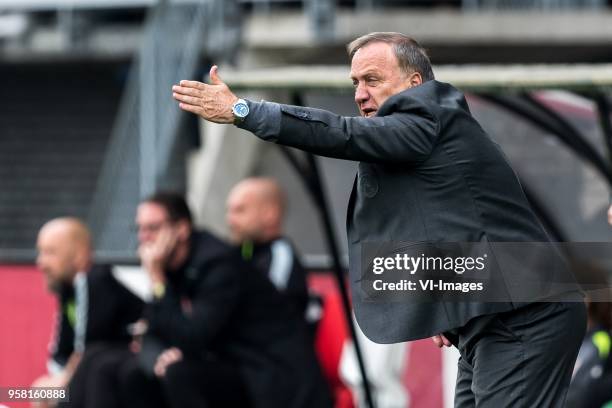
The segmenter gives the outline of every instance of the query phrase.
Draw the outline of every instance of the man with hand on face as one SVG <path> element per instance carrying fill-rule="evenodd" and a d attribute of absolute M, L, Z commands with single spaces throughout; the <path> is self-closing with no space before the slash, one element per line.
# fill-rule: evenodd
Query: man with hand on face
<path fill-rule="evenodd" d="M 37 244 L 37 266 L 44 273 L 49 290 L 56 294 L 59 300 L 59 317 L 52 349 L 52 355 L 48 365 L 50 375 L 39 378 L 33 386 L 40 387 L 69 387 L 70 407 L 95 406 L 86 402 L 96 398 L 96 388 L 88 385 L 96 382 L 94 366 L 109 356 L 128 352 L 128 345 L 131 338 L 127 327 L 139 318 L 142 312 L 143 302 L 115 279 L 109 266 L 98 265 L 94 266 L 90 233 L 87 228 L 80 220 L 70 217 L 52 219 L 42 227 L 38 235 Z"/>
<path fill-rule="evenodd" d="M 248 261 L 260 272 L 268 277 L 275 286 L 294 306 L 297 311 L 303 316 L 308 302 L 308 293 L 306 281 L 306 272 L 300 262 L 290 242 L 282 236 L 282 226 L 286 203 L 286 199 L 280 185 L 274 179 L 261 177 L 252 177 L 241 181 L 232 189 L 228 197 L 226 207 L 226 217 L 232 242 L 241 246 L 242 258 Z"/>
<path fill-rule="evenodd" d="M 479 243 L 490 249 L 496 243 L 548 243 L 549 239 L 531 208 L 513 171 L 502 152 L 471 115 L 463 94 L 451 85 L 436 81 L 427 53 L 415 40 L 400 33 L 369 33 L 348 44 L 355 98 L 361 117 L 343 117 L 324 110 L 241 99 L 219 78 L 216 65 L 210 69 L 210 84 L 184 80 L 171 88 L 180 108 L 216 123 L 234 124 L 265 140 L 325 156 L 360 162 L 348 206 L 347 219 L 350 282 L 356 317 L 363 332 L 376 343 L 391 343 L 431 337 L 438 347 L 454 345 L 460 352 L 455 403 L 456 407 L 526 407 L 563 405 L 576 355 L 585 330 L 585 311 L 581 296 L 567 268 L 534 268 L 527 257 L 517 257 L 518 267 L 500 263 L 493 278 L 504 297 L 495 301 L 433 300 L 427 302 L 411 301 L 409 292 L 405 301 L 369 299 L 360 259 L 364 244 L 399 243 Z M 526 275 L 548 291 L 544 297 L 535 296 L 526 301 L 521 296 L 526 283 L 517 277 Z M 564 301 L 553 302 L 551 297 L 562 297 Z M 556 282 L 568 283 L 558 286 L 547 285 Z"/>
<path fill-rule="evenodd" d="M 140 258 L 151 279 L 154 298 L 145 313 L 148 326 L 139 356 L 126 362 L 118 370 L 118 380 L 125 405 L 133 408 L 167 406 L 184 408 L 195 407 L 329 407 L 329 397 L 302 321 L 265 277 L 250 269 L 240 258 L 240 254 L 208 233 L 194 231 L 190 212 L 183 198 L 174 193 L 158 193 L 139 204 L 136 220 L 138 232 Z"/>

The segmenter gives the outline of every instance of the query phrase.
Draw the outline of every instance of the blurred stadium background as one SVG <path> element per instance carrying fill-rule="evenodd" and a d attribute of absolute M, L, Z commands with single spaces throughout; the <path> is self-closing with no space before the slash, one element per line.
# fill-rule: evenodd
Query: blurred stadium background
<path fill-rule="evenodd" d="M 336 288 L 329 272 L 332 264 L 317 198 L 308 187 L 314 176 L 308 156 L 264 143 L 238 129 L 202 123 L 180 112 L 171 98 L 170 86 L 182 78 L 202 79 L 212 63 L 220 65 L 220 75 L 244 97 L 315 106 L 355 116 L 345 43 L 369 31 L 399 31 L 415 37 L 428 49 L 438 77 L 465 90 L 474 115 L 508 155 L 546 227 L 558 241 L 611 241 L 612 231 L 605 220 L 610 198 L 612 129 L 610 111 L 612 69 L 612 2 L 603 0 L 221 0 L 0 0 L 0 301 L 0 386 L 27 385 L 43 371 L 55 305 L 34 265 L 36 232 L 48 218 L 70 214 L 86 219 L 93 230 L 98 261 L 136 266 L 134 216 L 137 201 L 159 188 L 185 192 L 200 224 L 224 236 L 224 201 L 233 183 L 248 175 L 270 175 L 278 178 L 289 194 L 288 236 L 294 239 L 311 273 L 311 287 L 330 301 L 324 309 L 338 307 Z M 402 377 L 412 407 L 447 407 L 452 399 L 454 354 L 435 350 L 428 340 L 407 344 Z M 316 158 L 326 208 L 343 257 L 346 245 L 344 222 L 346 204 L 356 166 L 350 162 Z M 340 314 L 327 323 L 327 338 L 318 346 L 326 351 L 325 371 L 336 372 L 347 334 Z"/>

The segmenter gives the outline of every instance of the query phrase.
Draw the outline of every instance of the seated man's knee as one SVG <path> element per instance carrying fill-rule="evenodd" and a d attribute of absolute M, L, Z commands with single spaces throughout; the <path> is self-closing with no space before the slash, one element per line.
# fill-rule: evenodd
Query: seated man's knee
<path fill-rule="evenodd" d="M 193 376 L 188 367 L 188 364 L 183 361 L 178 361 L 171 364 L 167 367 L 164 375 L 159 379 L 164 385 L 164 387 L 169 387 L 173 388 L 180 387 L 184 384 L 191 383 L 193 380 Z"/>
<path fill-rule="evenodd" d="M 146 380 L 146 374 L 141 367 L 139 363 L 138 358 L 134 357 L 127 360 L 122 364 L 119 367 L 117 371 L 117 380 L 119 384 L 120 389 L 126 390 L 138 388 L 141 383 Z"/>

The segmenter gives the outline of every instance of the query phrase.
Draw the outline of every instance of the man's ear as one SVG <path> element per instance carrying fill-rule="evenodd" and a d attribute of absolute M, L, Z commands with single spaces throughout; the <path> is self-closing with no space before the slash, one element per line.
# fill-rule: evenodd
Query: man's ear
<path fill-rule="evenodd" d="M 82 247 L 76 248 L 73 257 L 73 261 L 74 267 L 77 272 L 85 271 L 89 268 L 90 256 L 89 249 L 83 246 Z"/>
<path fill-rule="evenodd" d="M 421 74 L 418 72 L 413 72 L 409 77 L 408 79 L 410 84 L 410 87 L 413 87 L 421 85 L 423 82 Z"/>
<path fill-rule="evenodd" d="M 265 222 L 265 226 L 268 227 L 276 225 L 280 222 L 282 222 L 282 216 L 281 209 L 276 205 L 269 205 L 261 211 L 261 216 Z"/>
<path fill-rule="evenodd" d="M 177 234 L 180 241 L 186 241 L 188 240 L 191 233 L 191 225 L 188 221 L 184 220 L 181 220 L 177 222 L 176 227 Z"/>

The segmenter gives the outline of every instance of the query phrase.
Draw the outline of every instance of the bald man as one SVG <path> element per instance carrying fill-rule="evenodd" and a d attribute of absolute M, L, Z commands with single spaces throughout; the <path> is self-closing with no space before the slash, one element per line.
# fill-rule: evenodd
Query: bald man
<path fill-rule="evenodd" d="M 66 217 L 53 219 L 45 224 L 39 232 L 37 242 L 38 255 L 37 264 L 45 276 L 48 288 L 52 292 L 59 294 L 66 283 L 71 284 L 79 271 L 87 271 L 91 266 L 91 238 L 87 228 L 79 219 Z"/>
<path fill-rule="evenodd" d="M 268 277 L 275 286 L 294 306 L 299 313 L 304 314 L 308 300 L 308 295 L 306 281 L 306 273 L 299 260 L 289 240 L 283 237 L 282 227 L 286 204 L 285 194 L 276 180 L 262 177 L 253 177 L 240 181 L 231 191 L 227 200 L 227 223 L 229 227 L 231 240 L 242 248 L 242 255 L 245 260 L 252 262 L 256 269 Z"/>
<path fill-rule="evenodd" d="M 37 242 L 37 265 L 44 274 L 48 289 L 58 297 L 59 307 L 55 337 L 50 348 L 51 357 L 48 363 L 48 374 L 38 379 L 33 385 L 40 387 L 70 387 L 70 407 L 96 406 L 84 403 L 88 394 L 86 383 L 92 371 L 91 368 L 103 353 L 127 350 L 131 337 L 128 331 L 128 325 L 136 321 L 142 314 L 143 302 L 118 282 L 113 276 L 111 266 L 94 266 L 91 238 L 88 228 L 78 218 L 65 217 L 54 219 L 46 223 L 39 232 Z"/>

